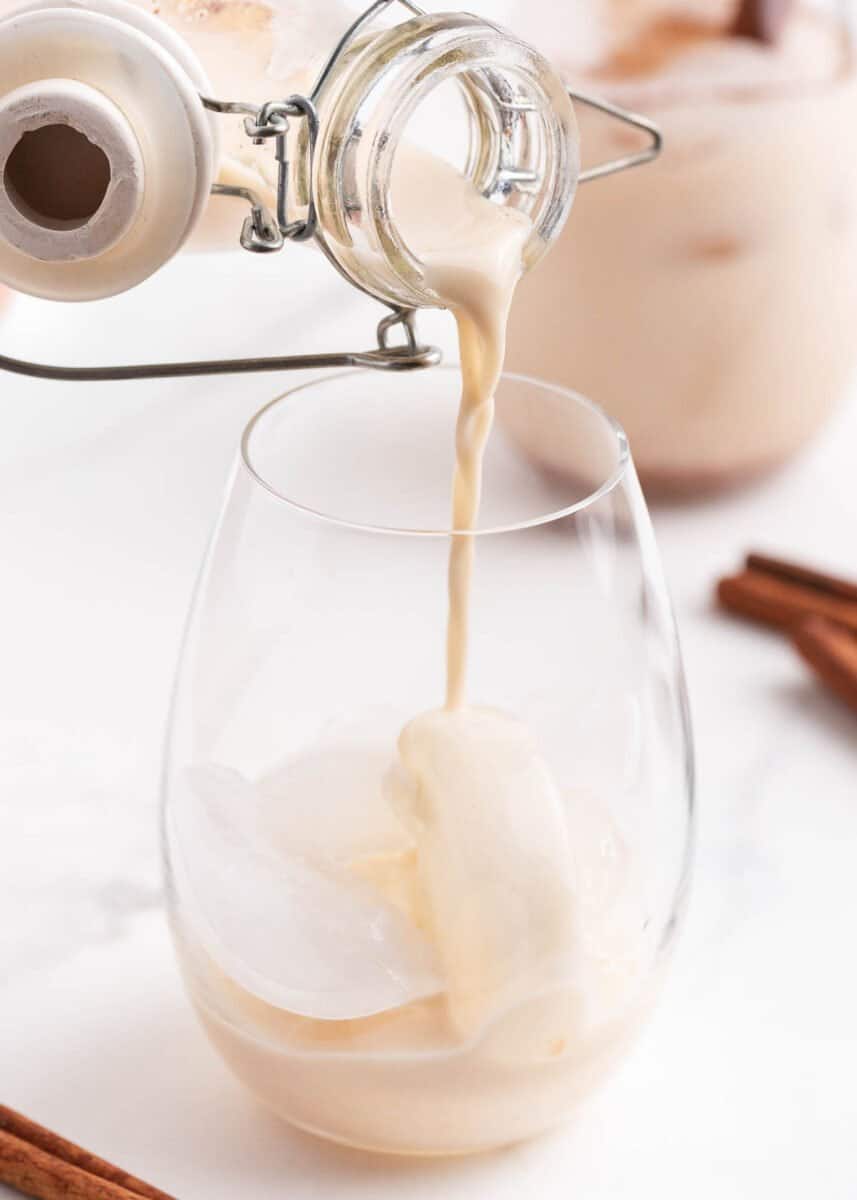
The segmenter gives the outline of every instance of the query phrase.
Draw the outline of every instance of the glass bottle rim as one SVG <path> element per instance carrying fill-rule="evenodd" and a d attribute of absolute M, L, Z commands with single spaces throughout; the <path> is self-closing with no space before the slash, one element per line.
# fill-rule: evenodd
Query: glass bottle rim
<path fill-rule="evenodd" d="M 613 441 L 615 449 L 615 466 L 598 485 L 584 496 L 565 506 L 519 521 L 474 530 L 413 528 L 354 521 L 316 509 L 286 494 L 272 483 L 254 461 L 251 441 L 260 424 L 281 404 L 308 391 L 317 391 L 348 378 L 367 377 L 367 370 L 358 368 L 323 378 L 317 378 L 291 388 L 270 400 L 253 415 L 245 426 L 240 439 L 239 464 L 264 491 L 291 510 L 329 525 L 356 532 L 408 537 L 447 538 L 454 536 L 484 537 L 520 532 L 557 522 L 587 511 L 619 487 L 627 477 L 632 463 L 628 440 L 623 427 L 598 404 L 572 389 L 524 374 L 504 372 L 500 380 L 539 388 L 591 413 L 603 426 Z M 457 364 L 445 364 L 430 370 L 443 373 L 459 372 Z"/>
<path fill-rule="evenodd" d="M 580 152 L 576 116 L 565 85 L 549 61 L 530 45 L 493 22 L 468 12 L 423 13 L 360 41 L 353 58 L 343 60 L 343 68 L 324 85 L 325 109 L 311 183 L 319 216 L 319 237 L 323 246 L 347 277 L 380 300 L 406 306 L 437 306 L 439 299 L 425 282 L 422 264 L 395 221 L 392 191 L 393 165 L 410 118 L 428 95 L 444 83 L 484 70 L 496 70 L 528 81 L 540 96 L 539 119 L 547 156 L 544 187 L 532 213 L 533 227 L 522 254 L 526 269 L 534 267 L 561 232 L 575 197 L 580 169 Z M 329 195 L 318 181 L 325 173 L 330 180 L 346 179 L 365 194 L 358 208 L 365 216 L 360 236 L 367 239 L 366 246 L 355 245 L 356 227 L 349 226 L 349 205 L 342 206 L 343 186 Z M 478 159 L 472 143 L 465 173 L 476 181 Z"/>

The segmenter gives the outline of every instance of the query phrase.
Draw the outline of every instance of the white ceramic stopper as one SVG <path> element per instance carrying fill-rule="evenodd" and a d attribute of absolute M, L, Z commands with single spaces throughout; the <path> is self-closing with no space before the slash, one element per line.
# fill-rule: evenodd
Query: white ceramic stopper
<path fill-rule="evenodd" d="M 115 245 L 131 226 L 142 204 L 145 174 L 139 143 L 128 121 L 116 105 L 96 89 L 69 79 L 52 79 L 26 85 L 0 98 L 0 235 L 21 252 L 43 262 L 66 262 L 95 257 Z"/>
<path fill-rule="evenodd" d="M 137 286 L 178 252 L 206 207 L 219 156 L 216 126 L 199 98 L 210 91 L 206 75 L 188 47 L 159 19 L 119 0 L 97 0 L 91 4 L 48 0 L 48 5 L 28 4 L 0 20 L 0 280 L 23 292 L 55 300 L 93 300 Z"/>

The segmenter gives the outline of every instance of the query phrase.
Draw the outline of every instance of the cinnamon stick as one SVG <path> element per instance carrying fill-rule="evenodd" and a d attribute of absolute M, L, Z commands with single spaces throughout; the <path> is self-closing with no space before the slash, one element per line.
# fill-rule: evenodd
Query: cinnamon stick
<path fill-rule="evenodd" d="M 845 580 L 832 575 L 785 560 L 755 552 L 747 554 L 746 565 L 748 569 L 757 570 L 790 581 L 803 584 L 828 594 L 857 602 L 857 583 Z"/>
<path fill-rule="evenodd" d="M 169 1195 L 32 1121 L 14 1110 L 0 1105 L 0 1180 L 39 1200 L 174 1200 Z"/>
<path fill-rule="evenodd" d="M 779 41 L 793 5 L 793 0 L 742 0 L 730 32 L 735 36 L 747 37 L 773 46 Z"/>
<path fill-rule="evenodd" d="M 822 681 L 853 710 L 857 712 L 857 636 L 823 617 L 804 618 L 791 631 L 792 642 L 800 654 Z"/>
<path fill-rule="evenodd" d="M 786 629 L 805 617 L 816 616 L 824 617 L 857 631 L 857 600 L 850 600 L 841 595 L 753 568 L 719 581 L 717 593 L 721 605 L 730 611 L 776 628 Z"/>

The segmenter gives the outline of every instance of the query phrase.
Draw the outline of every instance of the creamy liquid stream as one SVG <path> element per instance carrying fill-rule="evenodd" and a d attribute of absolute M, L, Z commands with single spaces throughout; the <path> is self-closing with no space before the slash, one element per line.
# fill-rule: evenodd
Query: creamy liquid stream
<path fill-rule="evenodd" d="M 417 922 L 431 933 L 443 969 L 450 1020 L 461 1036 L 473 1034 L 498 1012 L 557 983 L 554 972 L 566 968 L 574 940 L 572 859 L 564 807 L 550 772 L 526 726 L 508 714 L 466 705 L 465 692 L 475 538 L 459 532 L 451 537 L 448 571 L 447 687 L 445 708 L 414 718 L 399 739 L 399 761 L 386 780 L 390 802 L 416 843 Z M 475 529 L 479 511 L 484 453 L 493 422 L 495 390 L 503 367 L 506 324 L 532 224 L 525 213 L 489 202 L 457 170 L 429 153 L 400 147 L 391 191 L 396 221 L 410 247 L 423 265 L 426 281 L 456 317 L 460 344 L 462 389 L 456 432 L 451 527 L 458 532 Z"/>
<path fill-rule="evenodd" d="M 597 799 L 563 796 L 527 724 L 509 713 L 466 704 L 465 688 L 474 550 L 485 446 L 492 426 L 495 391 L 503 365 L 506 322 L 532 224 L 522 212 L 490 203 L 451 165 L 406 145 L 397 153 L 392 193 L 396 221 L 432 288 L 457 320 L 461 354 L 462 392 L 455 436 L 452 526 L 448 571 L 447 691 L 444 706 L 414 717 L 401 731 L 396 758 L 384 777 L 383 794 L 402 830 L 402 850 L 361 853 L 344 864 L 354 879 L 370 886 L 430 942 L 437 960 L 439 991 L 368 1016 L 319 1020 L 264 1001 L 206 958 L 206 981 L 228 1019 L 202 999 L 199 1008 L 210 1034 L 237 1074 L 273 1108 L 298 1125 L 356 1145 L 412 1152 L 472 1150 L 516 1140 L 549 1126 L 594 1087 L 635 1032 L 644 1005 L 629 1005 L 638 967 L 623 926 L 614 930 L 611 915 L 621 905 L 627 870 L 607 812 Z M 604 900 L 603 871 L 614 871 Z M 619 857 L 605 865 L 605 844 Z"/>
<path fill-rule="evenodd" d="M 497 206 L 477 193 L 470 181 L 451 166 L 430 154 L 408 145 L 399 148 L 392 190 L 396 221 L 411 247 L 424 266 L 426 281 L 452 312 L 457 323 L 461 360 L 462 392 L 455 436 L 456 459 L 453 482 L 452 529 L 473 530 L 479 514 L 483 458 L 494 417 L 494 394 L 503 367 L 507 322 L 516 285 L 521 277 L 523 248 L 532 228 L 529 218 L 518 210 Z M 474 538 L 453 536 L 450 549 L 446 709 L 455 710 L 464 705 Z"/>
<path fill-rule="evenodd" d="M 501 329 L 482 327 L 463 306 L 455 312 L 459 333 L 462 377 L 462 393 L 456 431 L 456 461 L 453 484 L 452 529 L 469 530 L 475 527 L 480 505 L 483 456 L 494 417 L 494 392 L 501 372 L 505 339 L 505 312 Z M 474 537 L 452 537 L 448 574 L 449 611 L 448 618 L 446 708 L 452 710 L 460 708 L 464 702 L 468 651 L 474 546 Z"/>

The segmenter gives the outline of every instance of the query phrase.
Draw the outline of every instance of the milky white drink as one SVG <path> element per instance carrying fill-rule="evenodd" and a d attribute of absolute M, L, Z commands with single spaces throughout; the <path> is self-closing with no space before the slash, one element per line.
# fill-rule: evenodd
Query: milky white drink
<path fill-rule="evenodd" d="M 855 359 L 854 314 L 857 307 L 857 156 L 850 152 L 857 115 L 857 84 L 845 32 L 834 18 L 796 7 L 775 46 L 727 32 L 734 5 L 674 6 L 671 17 L 647 21 L 646 4 L 626 6 L 639 19 L 627 30 L 618 4 L 603 4 L 615 17 L 584 67 L 565 62 L 562 32 L 539 43 L 537 26 L 525 29 L 583 90 L 606 95 L 657 120 L 665 135 L 664 151 L 658 163 L 581 189 L 559 245 L 521 283 L 510 324 L 507 367 L 577 388 L 621 420 L 646 483 L 689 489 L 727 484 L 779 462 L 805 442 L 841 394 Z M 578 106 L 584 164 L 612 158 L 642 144 L 642 138 Z M 541 439 L 538 430 L 520 429 L 519 434 L 546 465 L 561 471 L 566 458 L 561 438 Z M 620 50 L 614 43 L 622 29 L 627 35 Z"/>
<path fill-rule="evenodd" d="M 348 926 L 348 913 L 337 916 L 336 950 L 380 960 L 392 994 L 373 1000 L 355 986 L 350 1017 L 343 997 L 278 994 L 271 972 L 249 972 L 250 933 L 230 960 L 216 940 L 187 948 L 188 978 L 210 1035 L 238 1076 L 268 1104 L 293 1123 L 355 1145 L 409 1153 L 464 1152 L 514 1141 L 558 1121 L 599 1082 L 631 1039 L 645 1010 L 630 863 L 600 799 L 562 796 L 532 734 L 513 714 L 467 706 L 465 694 L 470 585 L 475 539 L 463 533 L 452 538 L 449 565 L 448 687 L 445 707 L 416 716 L 377 763 L 376 794 L 359 800 L 365 840 L 378 846 L 348 858 L 334 880 L 354 889 L 350 905 L 379 905 L 374 916 Z M 427 280 L 454 312 L 460 331 L 463 388 L 456 438 L 453 525 L 464 532 L 477 523 L 483 449 L 491 426 L 494 390 L 502 364 L 505 320 L 531 224 L 524 215 L 484 200 L 451 166 L 405 146 L 398 154 L 392 194 L 398 228 L 426 270 Z M 264 828 L 272 808 L 295 794 L 293 780 L 259 788 L 266 798 L 239 797 L 239 808 L 261 806 L 249 823 Z M 324 903 L 331 877 L 307 875 L 305 854 L 291 869 L 307 908 Z M 392 942 L 405 948 L 397 960 L 382 959 Z M 283 879 L 271 876 L 272 904 Z M 383 923 L 384 937 L 364 939 Z M 333 764 L 338 748 L 331 743 L 325 750 Z"/>
<path fill-rule="evenodd" d="M 333 874 L 295 856 L 285 874 L 270 877 L 274 905 L 277 887 L 293 886 L 310 906 L 337 902 L 331 888 L 351 889 L 352 905 L 377 908 L 358 931 L 343 933 L 334 951 L 366 959 L 384 961 L 377 993 L 354 986 L 350 1011 L 343 996 L 280 991 L 267 964 L 240 949 L 224 950 L 224 934 L 187 947 L 189 977 L 208 1031 L 235 1072 L 270 1105 L 294 1123 L 356 1145 L 410 1153 L 463 1152 L 514 1141 L 559 1120 L 601 1077 L 632 1034 L 641 1015 L 639 971 L 628 921 L 620 919 L 630 872 L 607 814 L 597 802 L 577 806 L 574 821 L 532 733 L 512 714 L 466 704 L 466 671 L 472 573 L 483 455 L 493 420 L 495 390 L 503 364 L 506 322 L 532 223 L 522 212 L 493 204 L 447 163 L 405 144 L 397 152 L 391 195 L 397 228 L 425 272 L 425 281 L 456 317 L 461 349 L 462 393 L 455 437 L 447 656 L 446 706 L 414 717 L 401 732 L 397 749 L 389 746 L 366 825 L 379 824 L 378 848 L 354 855 Z M 587 861 L 601 859 L 605 843 L 617 846 L 613 909 L 588 884 Z M 249 788 L 237 807 L 251 810 L 257 802 Z M 401 948 L 400 960 L 384 959 L 392 943 Z M 380 922 L 385 936 L 369 937 Z"/>

